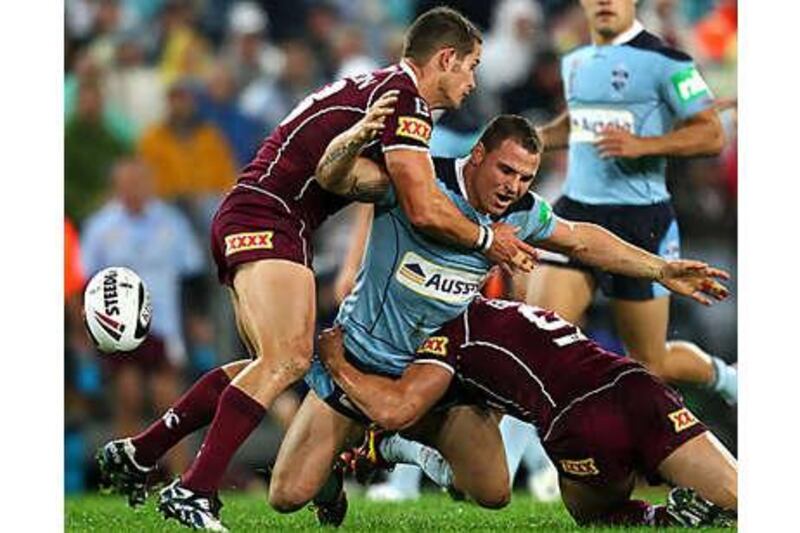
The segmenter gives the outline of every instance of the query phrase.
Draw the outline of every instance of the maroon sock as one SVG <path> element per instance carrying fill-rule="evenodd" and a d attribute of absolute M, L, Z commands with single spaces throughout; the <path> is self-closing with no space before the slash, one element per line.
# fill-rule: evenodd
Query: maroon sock
<path fill-rule="evenodd" d="M 182 477 L 182 485 L 196 492 L 208 494 L 217 492 L 222 477 L 235 452 L 258 425 L 266 412 L 263 406 L 244 392 L 233 385 L 228 385 L 220 397 L 216 413 L 203 443 L 190 468 Z"/>
<path fill-rule="evenodd" d="M 144 466 L 152 466 L 165 453 L 187 435 L 209 424 L 214 416 L 220 396 L 231 380 L 221 367 L 204 374 L 161 418 L 154 422 L 146 429 L 132 439 L 135 450 L 135 461 Z"/>
<path fill-rule="evenodd" d="M 666 510 L 664 506 L 655 506 L 647 502 L 639 500 L 628 500 L 602 516 L 591 522 L 595 524 L 630 526 L 635 525 L 654 526 L 661 526 L 666 525 Z"/>

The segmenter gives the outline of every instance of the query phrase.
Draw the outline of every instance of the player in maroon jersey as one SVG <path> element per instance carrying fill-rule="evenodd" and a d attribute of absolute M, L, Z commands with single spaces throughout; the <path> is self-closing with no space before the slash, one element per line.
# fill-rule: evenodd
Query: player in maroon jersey
<path fill-rule="evenodd" d="M 415 361 L 398 380 L 361 372 L 346 361 L 339 330 L 330 330 L 321 335 L 320 356 L 351 401 L 381 427 L 391 430 L 410 428 L 454 386 L 467 401 L 476 401 L 536 425 L 545 449 L 559 471 L 562 499 L 579 524 L 631 524 L 652 525 L 709 523 L 737 509 L 736 462 L 723 446 L 685 406 L 679 396 L 632 359 L 607 352 L 585 337 L 581 330 L 549 311 L 515 302 L 477 298 L 463 315 L 449 322 L 419 347 Z M 676 491 L 665 508 L 629 498 L 637 473 L 697 491 Z M 362 456 L 379 453 L 372 439 L 372 449 L 361 449 Z"/>
<path fill-rule="evenodd" d="M 361 76 L 335 81 L 305 98 L 268 137 L 216 213 L 211 227 L 211 245 L 220 281 L 229 287 L 240 333 L 254 359 L 238 361 L 215 370 L 200 379 L 166 415 L 134 438 L 111 441 L 99 451 L 102 474 L 133 503 L 144 501 L 146 475 L 165 451 L 190 432 L 212 423 L 201 448 L 189 470 L 161 493 L 160 511 L 193 527 L 221 528 L 215 494 L 231 457 L 260 421 L 276 397 L 306 372 L 310 365 L 315 319 L 315 289 L 310 236 L 327 217 L 350 201 L 322 190 L 313 176 L 323 152 L 333 138 L 360 121 L 381 120 L 385 129 L 365 154 L 382 165 L 393 181 L 401 204 L 413 225 L 440 241 L 468 249 L 481 249 L 491 261 L 530 270 L 534 249 L 514 236 L 514 228 L 505 225 L 479 226 L 468 220 L 436 186 L 428 145 L 432 129 L 431 108 L 456 108 L 475 86 L 474 71 L 480 61 L 481 33 L 457 11 L 439 7 L 420 16 L 407 31 L 403 60 L 399 64 Z"/>

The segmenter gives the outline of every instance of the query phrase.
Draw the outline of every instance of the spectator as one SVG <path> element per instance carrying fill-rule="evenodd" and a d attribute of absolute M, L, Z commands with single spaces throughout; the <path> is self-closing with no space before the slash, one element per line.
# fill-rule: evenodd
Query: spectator
<path fill-rule="evenodd" d="M 484 88 L 495 91 L 507 89 L 522 82 L 530 70 L 536 54 L 537 44 L 541 37 L 542 14 L 538 4 L 532 0 L 503 0 L 496 9 L 491 30 L 486 37 L 479 75 Z"/>
<path fill-rule="evenodd" d="M 129 150 L 128 146 L 115 136 L 102 121 L 103 100 L 101 90 L 97 82 L 85 81 L 79 86 L 78 90 L 76 114 L 65 125 L 65 208 L 68 216 L 79 223 L 100 205 L 107 191 L 107 176 L 111 163 Z"/>
<path fill-rule="evenodd" d="M 265 125 L 260 121 L 246 115 L 241 111 L 238 106 L 235 82 L 231 70 L 225 63 L 218 61 L 211 68 L 206 86 L 198 95 L 198 110 L 199 116 L 218 127 L 222 132 L 234 152 L 237 167 L 241 168 L 251 160 L 259 144 L 267 132 Z"/>
<path fill-rule="evenodd" d="M 308 45 L 301 41 L 297 40 L 284 43 L 282 47 L 286 61 L 279 80 L 271 81 L 263 79 L 255 82 L 242 93 L 240 103 L 242 110 L 251 117 L 264 119 L 269 130 L 277 126 L 296 104 L 316 87 L 322 84 L 322 79 L 319 75 L 315 59 Z"/>
<path fill-rule="evenodd" d="M 362 32 L 356 27 L 343 27 L 336 31 L 333 41 L 333 57 L 338 69 L 333 78 L 337 79 L 354 76 L 375 70 L 380 67 L 375 60 L 365 53 L 364 46 L 364 37 Z"/>
<path fill-rule="evenodd" d="M 179 79 L 188 78 L 201 78 L 212 59 L 211 50 L 209 44 L 195 26 L 195 15 L 192 3 L 188 0 L 168 0 L 161 14 L 161 35 L 162 39 L 161 48 L 162 52 L 159 65 L 163 81 L 168 85 Z"/>
<path fill-rule="evenodd" d="M 156 192 L 160 198 L 173 199 L 202 200 L 223 194 L 233 183 L 236 173 L 235 163 L 231 149 L 220 130 L 198 116 L 191 84 L 186 81 L 179 81 L 169 89 L 166 121 L 146 129 L 137 148 L 142 157 L 154 170 Z"/>
<path fill-rule="evenodd" d="M 273 80 L 278 76 L 283 67 L 284 59 L 281 50 L 267 41 L 266 34 L 269 24 L 269 20 L 266 14 L 255 2 L 243 1 L 233 5 L 228 16 L 228 34 L 223 54 L 232 69 L 235 82 L 235 91 L 240 91 L 256 80 L 261 78 Z"/>
<path fill-rule="evenodd" d="M 179 373 L 186 361 L 186 349 L 182 333 L 183 323 L 180 289 L 182 281 L 202 272 L 204 259 L 188 221 L 178 210 L 153 197 L 150 171 L 142 162 L 135 159 L 122 159 L 115 164 L 112 173 L 114 197 L 87 221 L 82 237 L 82 256 L 87 272 L 92 273 L 112 265 L 129 267 L 138 273 L 150 290 L 153 307 L 151 331 L 144 343 L 132 353 L 104 356 L 115 390 L 113 405 L 116 434 L 131 434 L 141 429 L 144 413 L 144 384 L 150 386 L 154 409 L 162 413 L 176 399 L 181 386 Z M 170 457 L 170 468 L 181 472 L 186 462 L 186 449 L 180 445 Z"/>

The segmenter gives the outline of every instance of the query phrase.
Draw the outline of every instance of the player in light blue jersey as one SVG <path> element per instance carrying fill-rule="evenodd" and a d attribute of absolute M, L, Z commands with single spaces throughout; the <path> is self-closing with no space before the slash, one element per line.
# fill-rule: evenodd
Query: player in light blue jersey
<path fill-rule="evenodd" d="M 627 241 L 669 259 L 680 255 L 679 231 L 665 182 L 666 157 L 718 154 L 725 139 L 715 110 L 713 95 L 689 56 L 669 47 L 635 20 L 635 0 L 581 0 L 591 31 L 592 43 L 568 54 L 562 60 L 562 75 L 568 111 L 539 131 L 548 150 L 569 147 L 569 164 L 562 198 L 553 206 L 557 216 L 599 224 Z M 553 310 L 570 322 L 578 321 L 589 306 L 598 287 L 611 301 L 617 329 L 629 355 L 645 364 L 653 372 L 667 381 L 700 383 L 716 390 L 731 404 L 737 402 L 737 371 L 720 359 L 707 354 L 692 342 L 666 341 L 669 316 L 669 293 L 657 284 L 597 270 L 581 262 L 558 256 L 544 257 L 547 264 L 520 283 L 527 284 L 528 302 Z"/>
<path fill-rule="evenodd" d="M 343 304 L 338 321 L 345 331 L 348 358 L 366 372 L 398 377 L 413 359 L 415 350 L 442 322 L 460 315 L 477 293 L 491 266 L 477 250 L 460 250 L 440 245 L 413 228 L 397 201 L 386 175 L 376 163 L 357 156 L 370 137 L 363 131 L 382 126 L 361 122 L 332 141 L 316 172 L 317 181 L 330 191 L 376 204 L 369 245 L 354 291 Z M 540 161 L 540 143 L 531 123 L 518 116 L 501 116 L 492 122 L 468 157 L 461 159 L 434 158 L 438 185 L 464 214 L 487 231 L 480 246 L 489 246 L 493 230 L 513 225 L 519 238 L 542 247 L 561 251 L 599 268 L 659 281 L 672 290 L 705 302 L 709 298 L 724 298 L 728 291 L 713 278 L 727 275 L 700 262 L 678 260 L 668 261 L 630 245 L 594 224 L 571 223 L 554 216 L 548 204 L 529 190 Z M 325 482 L 337 453 L 348 439 L 359 436 L 359 429 L 368 421 L 335 384 L 318 359 L 305 378 L 311 389 L 283 441 L 272 475 L 269 501 L 276 510 L 287 512 L 298 509 L 317 495 L 314 501 L 341 510 L 344 506 L 340 481 Z M 496 508 L 506 504 L 510 496 L 507 468 L 496 418 L 484 409 L 471 405 L 442 406 L 412 430 L 414 435 L 440 450 L 453 469 L 452 485 L 485 507 Z"/>

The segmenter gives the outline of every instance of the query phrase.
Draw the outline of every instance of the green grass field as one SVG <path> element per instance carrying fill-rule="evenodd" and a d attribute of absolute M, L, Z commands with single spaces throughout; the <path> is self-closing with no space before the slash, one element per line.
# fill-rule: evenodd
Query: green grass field
<path fill-rule="evenodd" d="M 350 497 L 350 507 L 341 531 L 506 531 L 510 530 L 569 531 L 578 529 L 561 504 L 534 503 L 526 493 L 515 494 L 511 504 L 501 511 L 486 511 L 468 503 L 454 502 L 442 494 L 426 492 L 418 502 L 397 504 L 369 502 L 359 495 Z M 155 499 L 151 497 L 146 505 L 135 510 L 129 509 L 120 497 L 92 494 L 78 497 L 67 497 L 65 504 L 65 531 L 89 531 L 119 533 L 153 531 L 187 531 L 172 521 L 164 521 L 155 508 Z M 261 496 L 242 493 L 227 493 L 222 495 L 225 503 L 222 513 L 223 522 L 233 531 L 320 531 L 311 510 L 305 509 L 290 515 L 280 515 L 269 509 Z M 603 528 L 586 528 L 581 531 L 616 531 L 621 529 Z M 630 528 L 623 531 L 654 531 L 646 528 Z M 727 531 L 720 529 L 706 529 L 700 531 Z"/>

